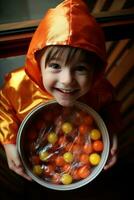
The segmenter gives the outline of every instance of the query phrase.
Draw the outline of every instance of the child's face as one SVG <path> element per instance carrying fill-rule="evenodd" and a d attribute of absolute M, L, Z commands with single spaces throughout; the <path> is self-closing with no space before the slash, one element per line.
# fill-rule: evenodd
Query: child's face
<path fill-rule="evenodd" d="M 91 64 L 89 58 L 86 57 L 88 56 L 83 55 L 82 50 L 77 51 L 70 56 L 69 52 L 69 49 L 65 49 L 61 54 L 57 55 L 56 54 L 46 62 L 46 52 L 42 55 L 40 63 L 43 82 L 43 84 L 45 88 L 57 101 L 60 105 L 65 106 L 69 106 L 73 105 L 76 100 L 80 97 L 87 93 L 90 88 L 92 80 L 94 69 L 93 71 L 93 66 L 95 62 L 91 57 Z"/>

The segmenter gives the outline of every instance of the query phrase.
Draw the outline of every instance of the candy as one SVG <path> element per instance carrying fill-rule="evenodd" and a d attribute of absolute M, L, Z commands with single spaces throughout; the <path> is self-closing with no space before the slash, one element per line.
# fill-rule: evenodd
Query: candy
<path fill-rule="evenodd" d="M 33 173 L 37 175 L 41 175 L 43 171 L 42 167 L 40 165 L 37 165 L 33 166 Z"/>
<path fill-rule="evenodd" d="M 92 153 L 89 157 L 89 160 L 92 165 L 98 165 L 101 159 L 100 155 L 96 153 Z"/>
<path fill-rule="evenodd" d="M 58 139 L 58 137 L 56 133 L 54 132 L 50 132 L 48 136 L 48 142 L 54 145 Z"/>
<path fill-rule="evenodd" d="M 49 157 L 49 153 L 46 151 L 42 151 L 39 153 L 39 157 L 41 161 L 47 161 Z"/>
<path fill-rule="evenodd" d="M 89 176 L 90 172 L 90 168 L 86 165 L 81 167 L 80 167 L 78 171 L 78 176 L 83 179 L 83 178 L 87 178 L 85 177 Z"/>
<path fill-rule="evenodd" d="M 100 131 L 97 129 L 92 129 L 89 135 L 89 136 L 92 140 L 96 140 L 100 139 L 101 135 Z"/>
<path fill-rule="evenodd" d="M 62 126 L 62 131 L 66 134 L 70 133 L 72 130 L 72 124 L 68 122 L 65 122 Z"/>
<path fill-rule="evenodd" d="M 97 152 L 101 152 L 103 149 L 103 145 L 102 141 L 98 140 L 97 140 L 93 142 L 93 149 Z"/>
<path fill-rule="evenodd" d="M 71 184 L 72 182 L 72 176 L 68 174 L 63 174 L 63 176 L 61 178 L 61 182 L 65 185 Z"/>
<path fill-rule="evenodd" d="M 73 160 L 73 154 L 71 152 L 67 152 L 66 153 L 65 152 L 63 156 L 64 160 L 68 163 L 71 163 Z"/>
<path fill-rule="evenodd" d="M 97 126 L 92 116 L 83 111 L 78 111 L 77 109 L 72 111 L 68 109 L 62 114 L 57 108 L 57 114 L 56 112 L 53 117 L 49 110 L 47 114 L 43 114 L 45 120 L 38 121 L 34 123 L 34 127 L 30 126 L 28 130 L 27 138 L 30 144 L 25 144 L 24 148 L 32 169 L 33 173 L 41 178 L 45 181 L 55 184 L 59 184 L 66 185 L 76 182 L 88 177 L 92 172 L 95 166 L 99 164 L 101 160 L 101 154 L 104 148 L 101 132 Z M 31 132 L 34 132 L 33 137 Z M 33 128 L 36 127 L 36 129 Z"/>

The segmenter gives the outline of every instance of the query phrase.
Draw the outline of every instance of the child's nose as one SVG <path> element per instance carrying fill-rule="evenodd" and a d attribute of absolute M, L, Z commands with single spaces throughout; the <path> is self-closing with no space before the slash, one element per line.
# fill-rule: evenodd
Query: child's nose
<path fill-rule="evenodd" d="M 60 75 L 60 82 L 65 85 L 70 85 L 68 84 L 72 83 L 72 75 L 71 71 L 67 68 L 63 70 L 62 71 Z"/>

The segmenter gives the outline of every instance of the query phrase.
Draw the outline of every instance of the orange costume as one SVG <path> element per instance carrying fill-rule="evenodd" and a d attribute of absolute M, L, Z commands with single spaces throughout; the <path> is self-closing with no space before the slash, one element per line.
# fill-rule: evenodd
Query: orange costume
<path fill-rule="evenodd" d="M 42 84 L 40 69 L 39 65 L 35 58 L 35 52 L 47 46 L 52 45 L 67 45 L 80 48 L 85 49 L 96 54 L 102 61 L 105 69 L 106 63 L 106 57 L 104 37 L 102 32 L 99 26 L 96 22 L 94 18 L 90 14 L 88 8 L 84 1 L 80 0 L 66 0 L 53 9 L 50 9 L 42 20 L 34 35 L 30 44 L 26 59 L 26 63 L 24 67 L 18 69 L 12 72 L 6 76 L 6 82 L 0 93 L 0 142 L 3 144 L 12 143 L 16 143 L 16 137 L 18 128 L 20 124 L 26 115 L 36 106 L 41 103 L 46 102 L 53 98 L 45 89 Z M 90 92 L 89 92 L 83 97 L 80 100 L 92 107 L 98 112 L 100 112 L 106 121 L 106 123 L 112 130 L 116 131 L 117 125 L 117 118 L 114 112 L 113 113 L 115 107 L 116 111 L 116 103 L 113 99 L 113 89 L 109 82 L 103 78 L 101 76 L 94 85 Z M 112 128 L 110 125 L 111 122 Z"/>

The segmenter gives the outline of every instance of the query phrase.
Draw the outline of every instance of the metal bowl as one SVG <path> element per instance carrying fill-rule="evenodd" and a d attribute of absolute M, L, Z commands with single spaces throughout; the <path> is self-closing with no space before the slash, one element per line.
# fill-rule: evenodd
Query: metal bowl
<path fill-rule="evenodd" d="M 71 190 L 82 187 L 83 186 L 87 184 L 96 178 L 105 166 L 109 153 L 109 145 L 110 145 L 108 132 L 104 122 L 97 112 L 90 107 L 85 104 L 80 102 L 76 102 L 74 107 L 71 108 L 72 112 L 73 113 L 75 109 L 77 109 L 86 113 L 92 116 L 96 124 L 96 125 L 101 132 L 102 136 L 102 140 L 104 145 L 103 150 L 101 153 L 101 159 L 98 165 L 93 167 L 92 170 L 91 174 L 87 177 L 67 185 L 62 184 L 58 184 L 52 183 L 46 180 L 42 179 L 42 177 L 40 177 L 34 174 L 31 168 L 31 163 L 29 162 L 29 158 L 26 150 L 28 146 L 29 148 L 30 142 L 26 139 L 27 132 L 31 131 L 34 132 L 35 130 L 34 126 L 36 122 L 45 121 L 46 119 L 45 125 L 49 121 L 50 115 L 49 117 L 48 111 L 49 109 L 49 111 L 53 117 L 61 113 L 63 108 L 63 107 L 58 104 L 55 100 L 52 100 L 47 103 L 41 104 L 32 110 L 25 118 L 22 122 L 18 131 L 17 140 L 17 146 L 19 154 L 25 169 L 28 175 L 36 182 L 45 187 L 56 190 Z M 32 133 L 30 137 L 33 137 L 31 140 L 33 141 L 34 139 L 34 134 Z M 37 128 L 42 129 L 39 127 L 40 125 L 39 123 Z M 46 115 L 44 114 L 47 113 Z M 44 118 L 45 115 L 45 120 Z M 37 142 L 37 137 L 36 140 Z"/>

